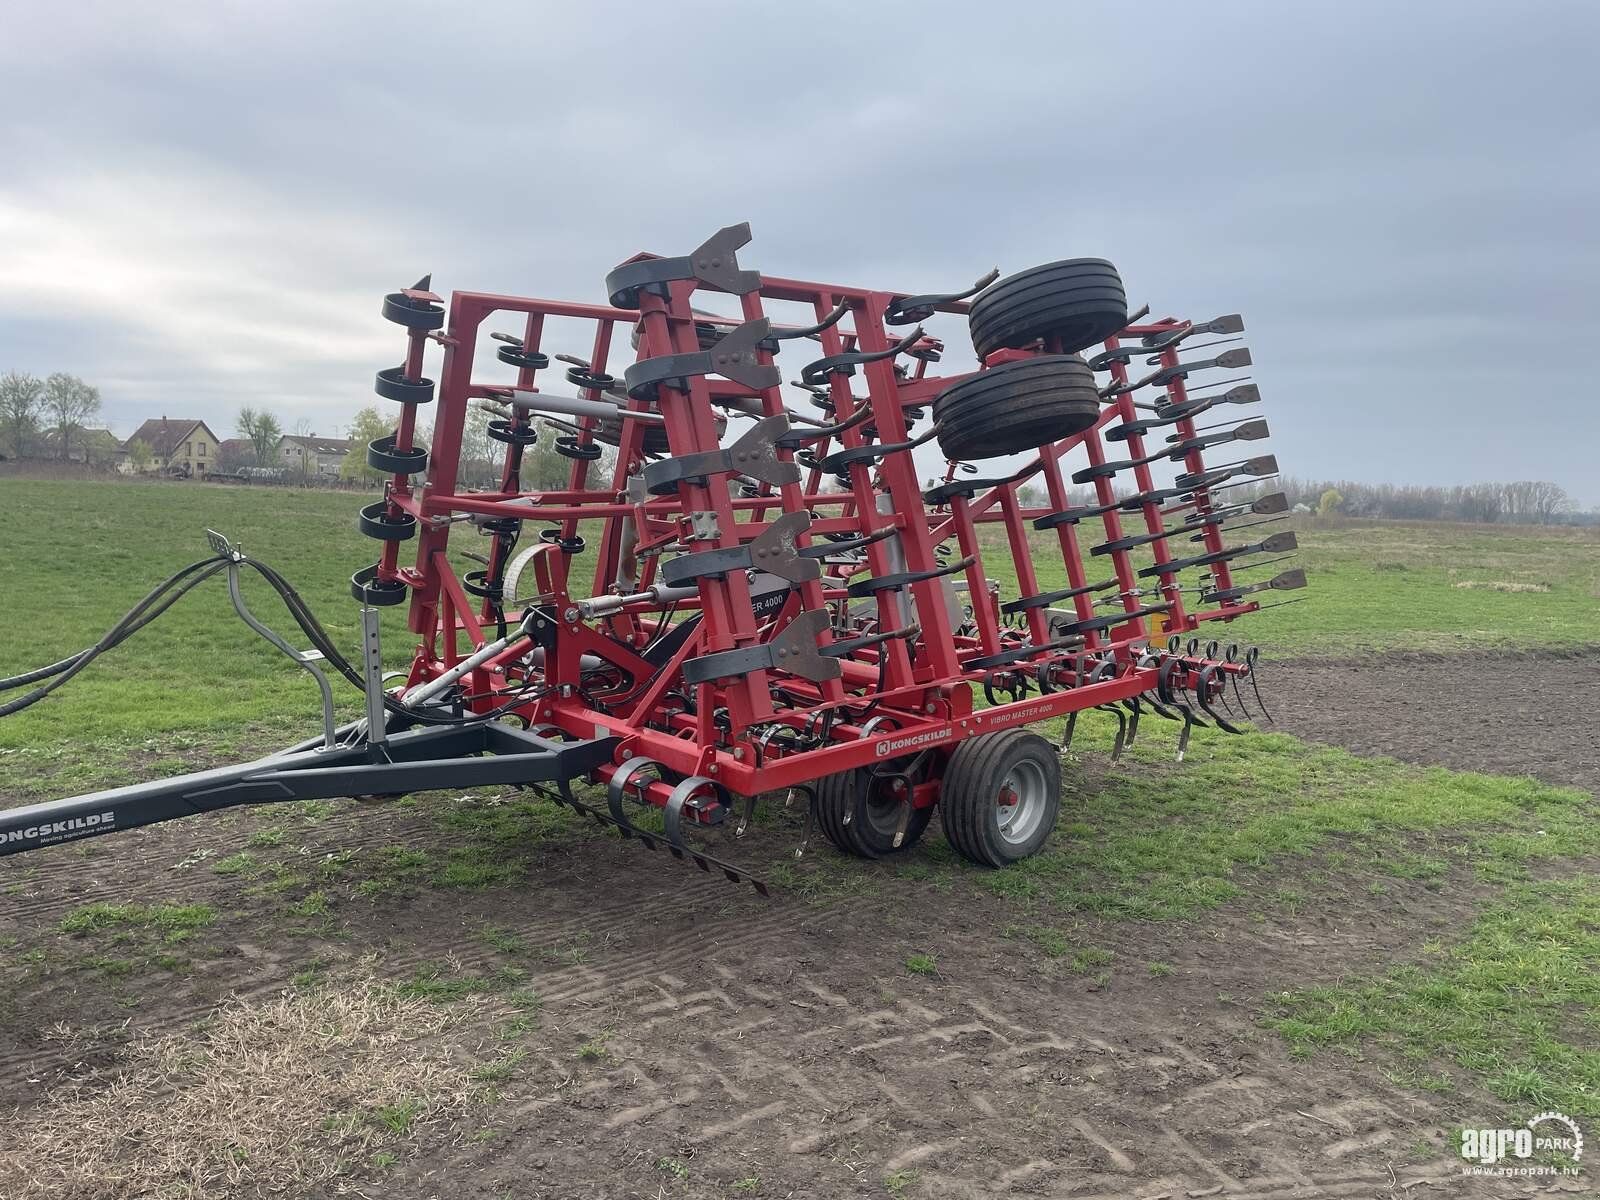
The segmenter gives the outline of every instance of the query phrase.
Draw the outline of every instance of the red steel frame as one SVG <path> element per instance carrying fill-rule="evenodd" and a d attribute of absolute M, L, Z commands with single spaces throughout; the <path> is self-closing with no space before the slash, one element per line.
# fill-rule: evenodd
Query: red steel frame
<path fill-rule="evenodd" d="M 801 612 L 826 608 L 844 599 L 845 577 L 834 573 L 794 587 L 776 620 L 758 624 L 743 571 L 698 580 L 698 597 L 677 606 L 702 620 L 665 668 L 658 671 L 634 653 L 662 629 L 662 612 L 630 610 L 585 622 L 574 602 L 569 556 L 555 543 L 541 546 L 537 568 L 540 603 L 559 624 L 556 649 L 536 668 L 521 645 L 489 660 L 468 676 L 469 707 L 484 712 L 536 679 L 542 690 L 515 710 L 525 720 L 586 738 L 603 731 L 623 737 L 605 780 L 624 762 L 644 755 L 681 776 L 701 775 L 742 796 L 807 783 L 823 776 L 927 748 L 943 752 L 965 738 L 1154 692 L 1159 671 L 1138 663 L 1152 632 L 1139 614 L 1137 570 L 1127 550 L 1109 555 L 1128 621 L 1071 648 L 1044 651 L 998 675 L 1090 660 L 1115 665 L 1098 681 L 985 707 L 974 706 L 973 687 L 986 673 L 962 668 L 962 660 L 1049 640 L 1045 610 L 1028 610 L 1025 630 L 1006 630 L 990 598 L 978 525 L 1000 524 L 1024 596 L 1040 590 L 1028 521 L 1069 505 L 1062 460 L 1081 447 L 1091 465 L 1108 459 L 1101 432 L 1110 424 L 1138 419 L 1132 391 L 1115 395 L 1092 428 L 1040 449 L 1035 459 L 1051 508 L 1024 508 L 1016 480 L 930 510 L 924 504 L 911 451 L 849 466 L 849 490 L 824 493 L 819 466 L 798 482 L 736 496 L 728 472 L 681 484 L 676 495 L 630 500 L 626 484 L 644 465 L 642 422 L 624 420 L 613 477 L 591 480 L 590 461 L 575 460 L 563 491 L 521 490 L 508 463 L 499 490 L 459 491 L 457 460 L 474 401 L 505 402 L 511 386 L 474 380 L 475 352 L 487 319 L 501 313 L 524 314 L 523 349 L 538 352 L 548 317 L 591 324 L 590 371 L 611 372 L 618 330 L 639 326 L 638 359 L 699 350 L 691 296 L 701 284 L 689 279 L 640 296 L 639 309 L 468 292 L 452 293 L 443 331 L 410 331 L 404 375 L 419 379 L 428 340 L 444 348 L 428 475 L 423 482 L 396 475 L 386 490 L 393 511 L 414 515 L 420 531 L 414 564 L 401 566 L 399 541 L 385 543 L 377 577 L 410 588 L 409 626 L 421 639 L 407 686 L 435 677 L 493 636 L 492 602 L 471 597 L 447 557 L 452 519 L 467 514 L 548 523 L 571 539 L 582 522 L 604 521 L 589 595 L 611 592 L 628 555 L 630 520 L 641 552 L 684 534 L 689 512 L 715 513 L 717 537 L 694 550 L 738 546 L 770 527 L 772 511 L 817 513 L 799 545 L 825 532 L 864 535 L 892 527 L 904 562 L 893 563 L 888 540 L 864 547 L 870 574 L 936 570 L 938 544 L 953 537 L 965 559 L 972 630 L 952 629 L 942 577 L 911 584 L 905 591 L 921 634 L 856 651 L 842 660 L 840 678 L 814 683 L 773 669 L 695 686 L 693 712 L 684 709 L 681 667 L 687 659 L 764 642 Z M 889 357 L 862 365 L 866 396 L 857 397 L 844 374 L 829 377 L 834 419 L 846 423 L 865 398 L 872 418 L 810 446 L 813 451 L 911 441 L 906 414 L 964 376 L 929 376 L 926 359 L 902 377 Z M 886 309 L 903 294 L 763 276 L 760 288 L 739 298 L 744 321 L 763 317 L 763 300 L 809 304 L 819 321 L 845 303 L 854 332 L 831 326 L 819 334 L 821 355 L 885 350 L 898 340 L 885 328 Z M 786 411 L 782 393 L 694 375 L 680 388 L 662 384 L 657 402 L 673 457 L 718 449 L 717 400 L 755 401 L 769 417 Z M 649 682 L 621 703 L 600 708 L 581 697 L 581 656 L 596 653 Z M 1156 584 L 1170 608 L 1162 634 L 1186 633 L 1258 608 L 1252 601 L 1192 612 L 1173 575 Z M 815 734 L 824 712 L 837 715 L 815 749 L 757 745 L 775 723 Z M 1054 530 L 1070 587 L 1088 582 L 1075 528 L 1063 523 Z M 876 631 L 903 630 L 901 592 L 877 595 Z M 1189 324 L 1172 318 L 1130 326 L 1105 343 L 1180 330 Z M 395 441 L 402 451 L 415 442 L 415 405 L 404 405 Z M 657 557 L 641 553 L 634 591 L 655 580 Z M 1152 501 L 1141 506 L 1146 531 L 1161 532 L 1165 510 Z M 1124 536 L 1116 509 L 1101 517 L 1107 541 Z M 522 368 L 514 388 L 538 392 L 540 371 Z M 1202 527 L 1206 551 L 1223 549 L 1216 524 Z M 992 354 L 985 366 L 1060 347 Z M 1133 469 L 1139 492 L 1155 487 L 1148 465 Z M 1073 599 L 1079 620 L 1095 615 L 1090 594 Z M 593 442 L 597 421 L 582 416 L 578 442 Z M 1114 499 L 1111 478 L 1094 481 L 1101 505 Z M 1211 567 L 1217 588 L 1232 586 L 1227 563 Z M 667 783 L 641 785 L 647 798 L 663 803 Z M 917 787 L 916 804 L 934 804 L 938 787 Z M 1179 377 L 1165 386 L 1171 402 L 1187 398 Z M 1191 505 L 1201 515 L 1213 510 L 1203 489 Z M 1164 540 L 1151 546 L 1157 564 L 1171 559 Z M 1187 455 L 1184 470 L 1205 470 L 1199 451 Z M 1111 363 L 1112 383 L 1127 382 L 1127 366 Z M 1144 456 L 1143 437 L 1126 440 L 1132 458 Z M 1159 351 L 1162 367 L 1178 362 L 1176 346 Z M 968 305 L 951 301 L 937 311 L 964 315 Z M 1196 432 L 1188 418 L 1173 428 L 1186 439 Z M 428 292 L 411 291 L 414 301 L 439 301 Z M 501 567 L 494 539 L 489 573 Z M 870 704 L 872 723 L 851 710 Z"/>

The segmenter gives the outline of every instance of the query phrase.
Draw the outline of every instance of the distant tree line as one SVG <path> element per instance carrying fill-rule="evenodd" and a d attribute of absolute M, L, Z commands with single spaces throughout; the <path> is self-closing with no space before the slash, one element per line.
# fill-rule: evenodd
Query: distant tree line
<path fill-rule="evenodd" d="M 99 391 L 76 376 L 57 372 L 42 380 L 28 373 L 11 371 L 0 377 L 0 452 L 11 458 L 52 458 L 69 461 L 76 449 L 80 457 L 88 458 L 91 452 L 104 447 L 92 447 L 83 434 L 87 422 L 98 415 L 102 406 Z"/>
<path fill-rule="evenodd" d="M 1229 489 L 1218 496 L 1238 503 L 1267 493 L 1284 492 L 1291 507 L 1300 507 L 1320 515 L 1478 523 L 1577 524 L 1600 523 L 1600 510 L 1580 512 L 1563 487 L 1548 481 L 1523 481 L 1444 486 L 1366 484 L 1347 481 L 1320 481 L 1280 475 L 1264 482 Z M 1032 482 L 1019 490 L 1021 503 L 1028 507 L 1049 507 L 1045 487 Z M 1092 506 L 1099 503 L 1093 487 L 1081 485 L 1068 488 L 1068 506 Z M 1129 494 L 1133 489 L 1119 489 L 1119 494 Z"/>
<path fill-rule="evenodd" d="M 1554 482 L 1538 480 L 1441 486 L 1354 483 L 1350 481 L 1318 481 L 1283 475 L 1258 490 L 1285 492 L 1291 506 L 1303 505 L 1321 514 L 1394 519 L 1489 523 L 1558 524 L 1594 521 L 1600 514 L 1580 514 L 1567 492 Z"/>

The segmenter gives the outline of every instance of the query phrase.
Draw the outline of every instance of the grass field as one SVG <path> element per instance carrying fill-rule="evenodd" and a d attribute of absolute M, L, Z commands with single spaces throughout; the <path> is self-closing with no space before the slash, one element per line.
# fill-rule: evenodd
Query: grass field
<path fill-rule="evenodd" d="M 1108 764 L 1111 722 L 1089 713 L 1065 761 L 1062 824 L 1043 854 L 1001 873 L 962 864 L 935 832 L 907 859 L 868 865 L 822 850 L 797 863 L 786 852 L 800 830 L 796 811 L 767 810 L 744 858 L 792 897 L 820 908 L 845 903 L 945 913 L 921 942 L 896 941 L 889 959 L 904 976 L 940 985 L 952 957 L 940 929 L 959 929 L 968 911 L 1002 912 L 987 933 L 1011 953 L 1038 959 L 1050 987 L 1160 989 L 1179 946 L 1233 941 L 1259 928 L 1292 938 L 1355 909 L 1381 923 L 1391 898 L 1439 895 L 1460 915 L 1400 929 L 1386 955 L 1305 985 L 1289 979 L 1214 1003 L 1242 1008 L 1281 1052 L 1316 1061 L 1355 1061 L 1417 1095 L 1499 1103 L 1508 1124 L 1543 1106 L 1600 1118 L 1600 1056 L 1595 1041 L 1600 971 L 1600 826 L 1594 796 L 1542 783 L 1367 759 L 1279 734 L 1197 735 L 1185 764 L 1173 764 L 1171 727 L 1152 720 L 1121 764 Z M 38 997 L 70 980 L 79 1004 L 104 999 L 109 1017 L 176 994 L 221 1002 L 212 982 L 245 944 L 269 948 L 292 1000 L 266 1010 L 225 1008 L 219 1040 L 141 1042 L 130 1062 L 204 1064 L 186 1096 L 199 1122 L 231 1046 L 252 1047 L 344 1005 L 350 1054 L 390 1058 L 384 1027 L 423 1030 L 430 1005 L 475 1031 L 474 1053 L 412 1062 L 415 1079 L 376 1074 L 356 1110 L 327 1113 L 348 1158 L 315 1141 L 283 1143 L 262 1103 L 245 1105 L 239 1154 L 279 1157 L 308 1179 L 386 1170 L 405 1149 L 412 1120 L 489 1122 L 500 1094 L 527 1077 L 526 1056 L 546 1036 L 528 974 L 578 963 L 593 949 L 577 939 L 538 945 L 538 926 L 454 916 L 471 905 L 514 903 L 566 847 L 599 836 L 566 810 L 521 795 L 411 796 L 384 811 L 405 833 L 344 845 L 345 806 L 317 803 L 224 814 L 182 824 L 198 846 L 167 842 L 179 873 L 106 899 L 70 900 L 52 925 L 0 929 L 0 1019 L 27 1023 Z M 0 480 L 0 578 L 6 578 L 10 633 L 0 645 L 0 674 L 40 665 L 88 645 L 158 580 L 206 554 L 202 530 L 219 528 L 288 576 L 338 639 L 353 646 L 357 614 L 346 580 L 373 552 L 353 524 L 359 495 L 152 484 L 83 485 Z M 1600 531 L 1306 522 L 1300 526 L 1308 601 L 1241 622 L 1239 635 L 1286 655 L 1336 656 L 1354 651 L 1570 647 L 1600 642 Z M 0 795 L 18 804 L 258 753 L 315 730 L 316 687 L 238 622 L 216 580 L 44 703 L 0 723 Z M 469 940 L 494 966 L 398 954 L 394 913 Z M 71 1122 L 99 1127 L 139 1115 L 86 1102 L 29 1123 L 25 1143 L 44 1148 Z M 32 899 L 46 884 L 26 855 L 0 870 L 4 896 Z M 576 1064 L 611 1063 L 607 1029 L 582 1028 L 563 1052 Z M 385 614 L 386 654 L 398 667 L 412 652 L 400 610 Z M 109 869 L 111 838 L 66 849 L 90 876 Z M 282 1071 L 310 1096 L 336 1088 L 301 1061 Z M 289 632 L 267 588 L 246 587 L 257 613 Z M 353 961 L 367 973 L 347 993 L 323 991 Z M 890 1194 L 916 1195 L 913 1172 L 892 1171 Z M 679 1194 L 678 1169 L 663 1169 L 662 1194 Z"/>
<path fill-rule="evenodd" d="M 354 513 L 364 499 L 356 494 L 197 485 L 0 481 L 0 575 L 25 617 L 0 644 L 0 673 L 32 668 L 88 646 L 156 583 L 183 565 L 205 556 L 204 529 L 217 528 L 287 575 L 334 635 L 353 647 L 358 617 L 348 591 L 349 574 L 372 559 L 374 544 L 356 531 Z M 1311 581 L 1304 602 L 1250 617 L 1226 632 L 1278 654 L 1336 655 L 1363 649 L 1566 646 L 1600 642 L 1600 530 L 1361 523 L 1301 526 L 1302 559 Z M 219 581 L 204 587 L 42 705 L 0 724 L 0 748 L 37 744 L 71 730 L 74 738 L 136 738 L 158 733 L 197 732 L 229 742 L 247 728 L 275 734 L 315 722 L 316 690 L 309 679 L 236 621 Z M 412 645 L 401 608 L 385 611 L 386 656 L 398 666 L 408 662 Z M 246 582 L 246 598 L 271 624 L 288 625 L 275 597 L 263 584 Z M 1008 556 L 997 547 L 985 563 L 1012 596 Z M 1533 584 L 1548 590 L 1500 591 L 1463 583 Z M 1060 563 L 1058 551 L 1041 537 L 1036 561 Z M 481 549 L 477 538 L 459 531 L 452 549 Z M 1065 586 L 1061 568 L 1042 585 Z M 581 556 L 574 577 L 584 578 Z"/>
<path fill-rule="evenodd" d="M 1230 545 L 1286 527 L 1298 531 L 1300 560 L 1243 574 L 1240 582 L 1256 581 L 1293 566 L 1305 567 L 1309 583 L 1305 591 L 1257 596 L 1263 605 L 1303 597 L 1292 605 L 1243 618 L 1230 628 L 1218 626 L 1216 636 L 1257 643 L 1272 655 L 1336 656 L 1360 650 L 1413 650 L 1446 652 L 1491 648 L 1514 649 L 1600 644 L 1600 527 L 1534 527 L 1312 519 L 1303 517 L 1228 540 Z M 1059 563 L 1059 552 L 1052 536 L 1034 534 L 1035 563 Z M 986 566 L 1015 595 L 1014 577 L 1001 574 L 1008 556 L 995 554 Z M 1043 590 L 1066 587 L 1065 570 L 1058 565 L 1052 573 L 1040 572 Z M 1084 523 L 1079 545 L 1085 548 L 1104 538 L 1097 524 Z M 1089 577 L 1110 577 L 1108 560 L 1096 559 Z M 1135 551 L 1138 566 L 1148 565 L 1154 559 Z"/>

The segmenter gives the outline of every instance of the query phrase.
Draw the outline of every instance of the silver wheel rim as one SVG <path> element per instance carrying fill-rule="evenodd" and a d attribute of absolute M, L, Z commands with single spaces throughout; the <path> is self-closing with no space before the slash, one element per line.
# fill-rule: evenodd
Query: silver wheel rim
<path fill-rule="evenodd" d="M 1047 807 L 1048 782 L 1042 765 L 1025 758 L 1012 767 L 1002 785 L 998 802 L 998 824 L 1000 837 L 1008 846 L 1023 845 L 1034 836 L 1042 824 Z"/>

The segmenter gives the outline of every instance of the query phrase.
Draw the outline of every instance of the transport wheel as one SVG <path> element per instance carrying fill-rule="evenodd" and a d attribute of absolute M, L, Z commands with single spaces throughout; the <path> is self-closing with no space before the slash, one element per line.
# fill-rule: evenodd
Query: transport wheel
<path fill-rule="evenodd" d="M 1037 853 L 1055 826 L 1059 812 L 1060 768 L 1056 747 L 1038 735 L 1022 729 L 983 735 L 960 743 L 946 766 L 938 808 L 946 838 L 960 855 L 981 866 L 1002 867 Z"/>
<path fill-rule="evenodd" d="M 968 316 L 973 345 L 980 358 L 1003 348 L 1024 348 L 1042 339 L 1058 339 L 1063 352 L 1076 352 L 1097 344 L 1125 327 L 1128 320 L 1126 292 L 1116 268 L 1107 259 L 1079 258 L 1047 263 L 998 280 L 971 301 Z"/>
<path fill-rule="evenodd" d="M 816 783 L 818 824 L 830 842 L 843 852 L 862 858 L 879 859 L 904 852 L 919 841 L 931 820 L 933 807 L 913 808 L 900 847 L 893 845 L 901 814 L 901 796 L 892 790 L 891 781 L 863 768 L 824 777 Z"/>
<path fill-rule="evenodd" d="M 990 458 L 1037 449 L 1090 427 L 1099 417 L 1100 407 L 1093 371 L 1076 355 L 1055 355 L 1017 361 L 979 372 L 948 387 L 934 399 L 933 408 L 939 443 L 947 457 L 959 461 Z"/>

